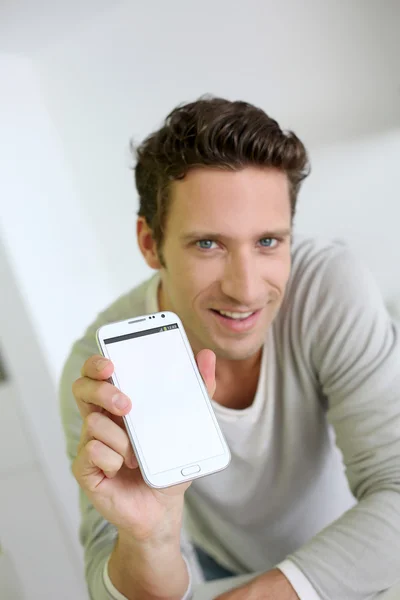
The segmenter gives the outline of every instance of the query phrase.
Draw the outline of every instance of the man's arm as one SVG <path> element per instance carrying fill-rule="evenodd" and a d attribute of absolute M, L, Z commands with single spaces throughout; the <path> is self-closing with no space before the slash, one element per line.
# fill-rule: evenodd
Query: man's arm
<path fill-rule="evenodd" d="M 103 574 L 104 582 L 106 589 L 109 594 L 110 599 L 117 600 L 126 600 L 126 597 L 118 590 L 110 579 L 109 570 L 109 563 L 112 557 L 111 554 L 110 560 L 106 562 Z M 189 584 L 185 587 L 186 593 L 180 596 L 179 600 L 191 600 L 193 596 L 193 587 L 190 572 L 190 566 L 187 560 L 184 556 L 180 555 L 184 562 L 184 576 L 189 576 Z M 135 559 L 131 556 L 126 562 L 128 569 L 130 565 L 134 564 Z M 170 569 L 166 576 L 169 578 L 171 572 L 175 572 L 175 564 Z M 154 566 L 154 555 L 152 558 L 152 563 Z M 131 574 L 129 571 L 128 575 L 130 578 Z M 163 574 L 165 582 L 165 571 Z"/>
<path fill-rule="evenodd" d="M 214 600 L 299 600 L 298 596 L 289 582 L 280 570 L 274 569 L 255 578 L 250 582 L 231 591 L 225 592 Z M 306 600 L 312 600 L 310 597 Z"/>
<path fill-rule="evenodd" d="M 156 600 L 160 599 L 181 600 L 188 598 L 191 593 L 191 586 L 188 565 L 182 556 L 179 540 L 172 544 L 155 544 L 148 542 L 139 544 L 133 543 L 131 539 L 119 536 L 107 565 L 107 571 L 104 575 L 109 576 L 109 583 L 108 587 L 113 593 L 114 597 L 118 600 L 118 595 L 114 593 L 116 588 L 127 598 L 146 600 Z"/>
<path fill-rule="evenodd" d="M 344 247 L 339 247 L 314 276 L 319 290 L 309 326 L 309 356 L 328 404 L 327 419 L 335 427 L 336 443 L 342 452 L 349 484 L 358 504 L 317 535 L 308 543 L 288 557 L 309 580 L 322 599 L 341 598 L 348 600 L 363 600 L 379 593 L 395 584 L 400 578 L 400 359 L 399 334 L 389 318 L 380 293 L 368 270 Z"/>
<path fill-rule="evenodd" d="M 104 520 L 91 504 L 83 492 L 80 491 L 82 516 L 81 532 L 81 541 L 85 550 L 85 568 L 87 584 L 91 597 L 96 600 L 119 600 L 132 598 L 139 598 L 145 600 L 151 600 L 161 598 L 173 598 L 179 600 L 190 598 L 192 587 L 192 569 L 196 574 L 196 566 L 192 567 L 190 558 L 191 554 L 185 546 L 185 540 L 172 551 L 168 549 L 146 549 L 139 547 L 132 547 L 128 540 L 118 540 L 116 528 Z M 165 595 L 168 590 L 177 589 L 182 590 L 178 595 Z M 170 556 L 165 556 L 167 550 Z"/>
<path fill-rule="evenodd" d="M 118 589 L 126 592 L 126 597 L 132 597 L 133 591 L 140 588 L 141 597 L 164 597 L 171 589 L 171 597 L 177 597 L 175 590 L 179 590 L 179 600 L 184 596 L 190 578 L 195 582 L 203 580 L 190 543 L 182 531 L 174 544 L 170 545 L 166 557 L 165 552 L 166 548 L 132 547 L 128 540 L 121 540 L 117 543 L 117 529 L 102 517 L 88 499 L 85 493 L 80 490 L 80 506 L 82 519 L 80 533 L 80 539 L 85 551 L 85 569 L 87 582 L 91 597 L 97 600 L 109 600 L 114 596 L 118 599 L 118 593 L 110 592 L 111 580 L 115 583 Z M 96 351 L 89 342 L 80 342 L 75 345 L 72 353 L 64 369 L 60 389 L 63 426 L 65 431 L 69 458 L 72 462 L 77 454 L 82 425 L 82 419 L 72 394 L 72 383 L 79 375 L 82 365 L 88 357 Z M 166 580 L 165 575 L 166 565 L 169 569 L 170 577 Z M 161 583 L 155 589 L 153 583 L 158 581 Z M 135 585 L 130 585 L 134 579 Z"/>

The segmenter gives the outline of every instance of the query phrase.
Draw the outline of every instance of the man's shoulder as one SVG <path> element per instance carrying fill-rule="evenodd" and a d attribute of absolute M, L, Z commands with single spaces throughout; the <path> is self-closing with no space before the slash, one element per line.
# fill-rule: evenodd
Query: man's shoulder
<path fill-rule="evenodd" d="M 369 267 L 349 243 L 342 239 L 329 239 L 295 236 L 292 246 L 292 268 L 283 303 L 277 321 L 277 327 L 287 325 L 299 329 L 304 335 L 307 330 L 312 331 L 318 319 L 320 328 L 325 325 L 340 324 L 340 318 L 355 318 L 357 311 L 366 313 L 367 309 L 373 314 L 380 310 L 383 300 L 383 295 Z"/>
<path fill-rule="evenodd" d="M 311 315 L 318 301 L 322 286 L 326 286 L 327 278 L 331 283 L 331 290 L 333 294 L 341 294 L 338 284 L 340 271 L 342 263 L 349 263 L 351 269 L 354 262 L 352 258 L 353 254 L 347 243 L 341 239 L 329 239 L 317 237 L 309 237 L 295 234 L 292 245 L 292 264 L 291 273 L 286 290 L 285 297 L 281 312 L 287 318 L 289 314 L 303 320 L 305 316 Z"/>
<path fill-rule="evenodd" d="M 138 316 L 146 312 L 146 304 L 149 287 L 156 276 L 148 279 L 119 297 L 115 300 L 100 313 L 92 325 L 98 326 L 115 321 L 122 320 Z"/>
<path fill-rule="evenodd" d="M 347 261 L 353 266 L 355 259 L 355 255 L 346 241 L 340 238 L 330 239 L 319 237 L 309 237 L 300 235 L 296 235 L 293 239 L 291 257 L 292 255 L 292 267 L 287 289 L 288 295 L 295 294 L 297 297 L 301 290 L 308 294 L 313 292 L 320 284 L 322 277 L 328 272 L 334 273 L 340 269 L 340 265 Z"/>
<path fill-rule="evenodd" d="M 341 257 L 345 254 L 351 253 L 348 243 L 344 240 L 339 238 L 330 239 L 314 236 L 314 237 L 298 234 L 293 236 L 292 251 L 292 274 L 296 274 L 299 271 L 303 272 L 305 271 L 323 268 L 328 262 L 337 257 Z"/>
<path fill-rule="evenodd" d="M 70 357 L 74 356 L 81 362 L 93 354 L 98 353 L 96 338 L 96 332 L 98 328 L 105 324 L 127 319 L 141 315 L 146 312 L 146 304 L 149 287 L 156 276 L 154 276 L 119 297 L 98 314 L 91 324 L 87 328 L 83 335 L 75 342 L 71 350 Z"/>

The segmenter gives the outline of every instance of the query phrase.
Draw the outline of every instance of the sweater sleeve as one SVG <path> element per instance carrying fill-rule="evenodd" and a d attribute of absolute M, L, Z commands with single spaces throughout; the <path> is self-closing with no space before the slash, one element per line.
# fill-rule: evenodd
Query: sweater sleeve
<path fill-rule="evenodd" d="M 301 570 L 293 563 L 290 560 L 286 559 L 276 566 L 285 576 L 292 586 L 300 600 L 321 600 L 321 597 L 317 593 L 314 588 Z"/>
<path fill-rule="evenodd" d="M 104 576 L 105 568 L 116 541 L 117 531 L 113 525 L 102 517 L 89 501 L 84 493 L 80 488 L 79 493 L 81 518 L 80 535 L 80 541 L 84 548 L 85 568 L 85 574 L 89 593 L 91 600 L 110 600 L 110 594 L 105 583 Z M 67 451 L 71 463 L 75 459 L 79 442 L 82 424 L 82 420 L 72 393 L 72 382 L 80 376 L 80 371 L 85 361 L 92 355 L 98 353 L 94 335 L 97 325 L 89 329 L 85 338 L 75 344 L 63 370 L 60 386 L 60 397 L 62 421 L 66 439 Z M 189 575 L 192 585 L 202 582 L 202 574 L 191 543 L 187 535 L 182 530 L 181 537 L 181 547 L 182 555 L 188 565 Z"/>
<path fill-rule="evenodd" d="M 327 418 L 336 433 L 336 443 L 342 454 L 350 487 L 358 502 L 355 506 L 323 530 L 288 558 L 303 572 L 323 600 L 342 598 L 348 600 L 364 600 L 373 598 L 399 581 L 400 577 L 400 349 L 399 332 L 390 319 L 378 288 L 366 267 L 344 246 L 339 246 L 316 272 L 312 287 L 316 290 L 313 315 L 308 326 L 310 334 L 310 359 L 327 406 Z"/>

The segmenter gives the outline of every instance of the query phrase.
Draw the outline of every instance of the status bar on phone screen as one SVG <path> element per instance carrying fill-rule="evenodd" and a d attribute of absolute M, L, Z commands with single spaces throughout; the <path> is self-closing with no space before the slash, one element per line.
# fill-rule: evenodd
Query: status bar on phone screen
<path fill-rule="evenodd" d="M 166 325 L 137 332 L 135 332 L 105 339 L 104 340 L 104 344 L 109 344 L 118 342 L 130 339 L 163 332 L 179 328 L 178 323 L 175 323 Z"/>

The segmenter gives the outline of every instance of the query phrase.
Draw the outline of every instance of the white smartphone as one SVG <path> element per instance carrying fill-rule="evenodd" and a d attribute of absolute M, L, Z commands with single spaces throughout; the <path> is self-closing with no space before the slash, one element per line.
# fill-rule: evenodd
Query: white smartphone
<path fill-rule="evenodd" d="M 156 488 L 167 487 L 217 472 L 227 467 L 230 461 L 231 455 L 216 418 L 205 386 L 181 321 L 174 312 L 160 312 L 102 326 L 97 330 L 97 342 L 101 353 L 114 363 L 113 384 L 127 395 L 132 403 L 131 411 L 124 417 L 125 425 L 144 479 L 149 486 Z"/>

